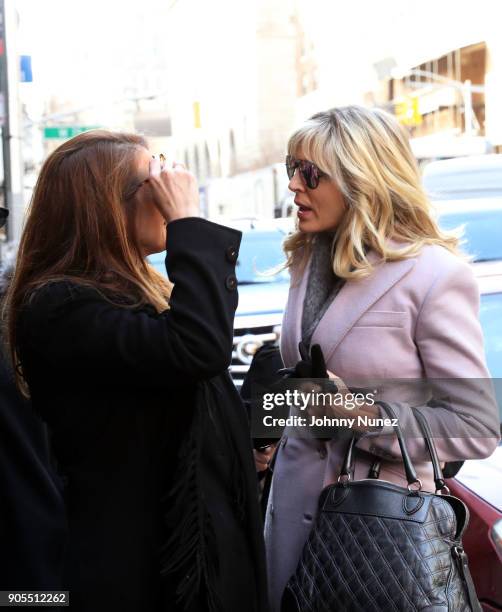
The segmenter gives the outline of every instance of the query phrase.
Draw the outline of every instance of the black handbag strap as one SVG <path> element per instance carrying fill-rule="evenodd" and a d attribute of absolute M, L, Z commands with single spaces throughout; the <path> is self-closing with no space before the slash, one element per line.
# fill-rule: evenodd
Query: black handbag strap
<path fill-rule="evenodd" d="M 421 489 L 421 482 L 418 478 L 417 474 L 410 457 L 408 449 L 404 440 L 400 426 L 397 423 L 394 428 L 398 441 L 401 452 L 406 477 L 409 488 L 413 483 L 418 483 Z M 377 404 L 381 406 L 384 411 L 391 419 L 396 419 L 396 415 L 390 405 L 382 401 L 378 401 Z"/>
<path fill-rule="evenodd" d="M 457 563 L 457 567 L 466 587 L 468 599 L 472 612 L 483 612 L 477 596 L 474 584 L 468 565 L 468 558 L 462 546 L 455 546 L 453 549 L 453 555 Z"/>
<path fill-rule="evenodd" d="M 345 453 L 344 459 L 342 463 L 342 467 L 338 478 L 338 482 L 346 481 L 352 479 L 353 475 L 354 462 L 353 458 L 354 452 L 354 448 L 357 441 L 357 437 L 356 432 L 353 432 Z"/>
<path fill-rule="evenodd" d="M 431 460 L 433 468 L 436 492 L 440 491 L 449 494 L 449 490 L 445 483 L 445 481 L 439 458 L 432 434 L 429 424 L 423 414 L 418 409 L 413 409 L 415 417 L 418 423 L 425 441 Z"/>
<path fill-rule="evenodd" d="M 445 483 L 444 477 L 431 429 L 425 416 L 417 409 L 413 409 L 416 418 L 422 433 L 428 449 L 433 467 L 436 492 L 440 491 L 448 495 L 450 492 Z M 483 612 L 476 594 L 474 583 L 468 565 L 468 558 L 462 546 L 454 546 L 453 551 L 453 555 L 456 561 L 461 576 L 465 584 L 468 598 L 470 606 L 473 612 Z"/>
<path fill-rule="evenodd" d="M 428 452 L 430 456 L 433 469 L 436 491 L 441 491 L 445 493 L 450 493 L 446 485 L 439 458 L 430 427 L 424 415 L 414 408 L 414 413 L 425 441 Z M 394 428 L 399 444 L 408 486 L 418 483 L 421 489 L 421 483 L 417 476 L 417 474 L 412 462 L 400 427 L 397 424 Z M 354 433 L 347 447 L 339 478 L 340 481 L 352 478 L 354 458 L 354 448 L 357 441 L 356 433 Z M 376 402 L 390 418 L 396 419 L 394 411 L 390 405 L 382 401 Z"/>
<path fill-rule="evenodd" d="M 399 425 L 398 424 L 393 427 L 399 442 L 405 473 L 408 484 L 408 488 L 411 490 L 412 485 L 418 484 L 418 490 L 421 490 L 422 482 L 418 479 L 417 474 L 412 462 Z M 354 448 L 357 440 L 355 431 L 347 447 L 339 478 L 339 482 L 349 480 L 352 478 L 354 459 Z M 378 403 L 390 418 L 396 419 L 395 414 L 390 405 L 384 402 L 379 401 Z"/>

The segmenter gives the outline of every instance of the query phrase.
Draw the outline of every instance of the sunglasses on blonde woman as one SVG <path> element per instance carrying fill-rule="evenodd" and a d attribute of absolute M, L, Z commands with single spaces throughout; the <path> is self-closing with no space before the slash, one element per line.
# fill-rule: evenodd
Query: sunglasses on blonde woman
<path fill-rule="evenodd" d="M 295 173 L 298 168 L 305 183 L 309 189 L 315 189 L 318 187 L 320 178 L 328 176 L 328 175 L 319 169 L 314 163 L 307 160 L 299 160 L 290 155 L 286 155 L 286 168 L 289 179 L 292 179 Z"/>

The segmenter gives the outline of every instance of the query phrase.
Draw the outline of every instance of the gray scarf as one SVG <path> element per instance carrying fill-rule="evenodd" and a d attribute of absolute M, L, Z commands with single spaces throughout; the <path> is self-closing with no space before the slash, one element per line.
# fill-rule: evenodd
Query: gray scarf
<path fill-rule="evenodd" d="M 303 306 L 302 321 L 302 341 L 309 347 L 313 333 L 328 308 L 344 284 L 344 280 L 333 273 L 331 246 L 333 241 L 333 233 L 325 232 L 316 235 L 314 240 L 309 274 Z"/>

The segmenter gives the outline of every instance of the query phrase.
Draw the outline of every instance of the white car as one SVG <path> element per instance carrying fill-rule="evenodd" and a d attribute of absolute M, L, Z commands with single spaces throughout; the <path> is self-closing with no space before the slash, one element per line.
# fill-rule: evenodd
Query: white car
<path fill-rule="evenodd" d="M 471 257 L 473 262 L 484 262 L 502 260 L 502 196 L 500 197 L 480 198 L 440 201 L 435 203 L 435 208 L 439 223 L 443 229 L 448 230 L 463 228 L 462 249 Z"/>
<path fill-rule="evenodd" d="M 437 201 L 480 198 L 502 197 L 502 154 L 490 154 L 435 161 L 425 165 L 423 172 L 423 184 L 432 201 Z"/>

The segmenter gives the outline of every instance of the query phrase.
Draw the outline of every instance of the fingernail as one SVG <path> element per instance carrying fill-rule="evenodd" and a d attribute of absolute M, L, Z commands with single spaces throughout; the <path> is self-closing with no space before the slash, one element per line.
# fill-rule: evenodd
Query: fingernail
<path fill-rule="evenodd" d="M 160 174 L 161 170 L 161 168 L 159 160 L 154 156 L 153 156 L 151 161 L 150 162 L 150 174 L 156 175 Z"/>

